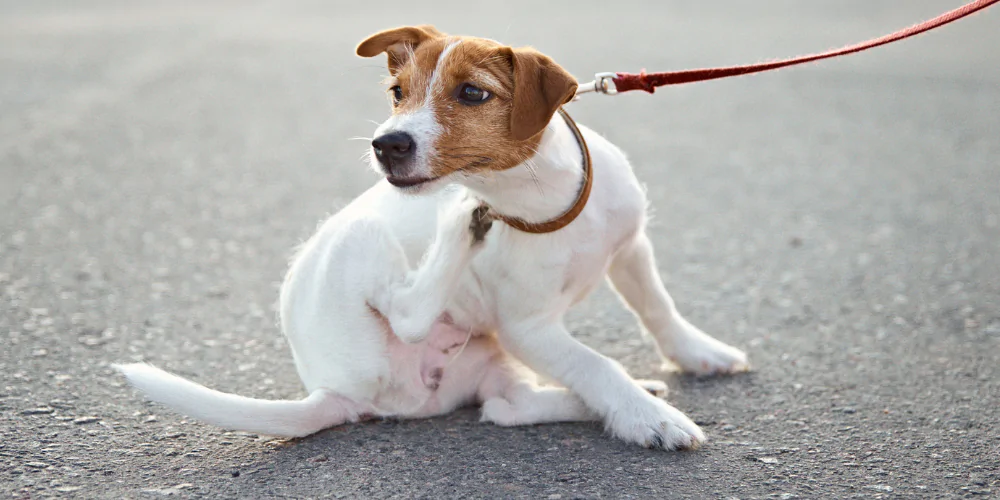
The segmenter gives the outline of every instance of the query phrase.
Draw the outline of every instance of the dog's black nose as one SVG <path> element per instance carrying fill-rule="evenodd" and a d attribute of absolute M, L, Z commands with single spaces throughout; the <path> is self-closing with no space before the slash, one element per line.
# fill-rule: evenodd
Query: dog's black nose
<path fill-rule="evenodd" d="M 409 160 L 414 155 L 415 147 L 414 141 L 409 134 L 402 132 L 392 132 L 376 138 L 372 141 L 372 146 L 377 159 L 385 166 L 390 168 Z"/>

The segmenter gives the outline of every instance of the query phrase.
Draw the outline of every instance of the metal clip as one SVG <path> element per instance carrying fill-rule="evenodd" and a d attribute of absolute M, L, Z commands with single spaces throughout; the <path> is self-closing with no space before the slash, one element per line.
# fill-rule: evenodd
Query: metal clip
<path fill-rule="evenodd" d="M 595 80 L 579 85 L 575 96 L 574 100 L 578 99 L 580 95 L 593 92 L 608 95 L 614 95 L 618 93 L 613 81 L 613 79 L 617 77 L 616 73 L 609 72 L 595 73 Z"/>

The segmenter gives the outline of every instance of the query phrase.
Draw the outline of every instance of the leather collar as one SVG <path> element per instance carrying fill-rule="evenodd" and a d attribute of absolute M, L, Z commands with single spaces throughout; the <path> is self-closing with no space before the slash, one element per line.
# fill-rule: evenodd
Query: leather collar
<path fill-rule="evenodd" d="M 580 130 L 575 122 L 561 106 L 558 112 L 572 132 L 582 152 L 582 165 L 584 176 L 583 184 L 580 188 L 574 202 L 567 210 L 557 217 L 543 222 L 536 223 L 528 222 L 520 218 L 506 216 L 493 212 L 493 217 L 520 231 L 529 233 L 538 234 L 550 233 L 563 228 L 571 223 L 583 210 L 589 198 L 592 185 L 592 169 L 591 158 L 588 147 Z"/>

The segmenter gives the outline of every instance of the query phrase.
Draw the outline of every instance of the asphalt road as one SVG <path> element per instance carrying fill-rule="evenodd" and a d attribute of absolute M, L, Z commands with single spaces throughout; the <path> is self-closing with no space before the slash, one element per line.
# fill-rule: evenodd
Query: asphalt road
<path fill-rule="evenodd" d="M 846 59 L 770 74 L 614 98 L 590 97 L 570 107 L 574 115 L 627 150 L 648 187 L 655 218 L 650 230 L 667 284 L 685 315 L 705 330 L 750 352 L 754 372 L 732 378 L 694 378 L 659 372 L 651 343 L 609 291 L 601 289 L 571 316 L 570 327 L 580 339 L 623 362 L 635 376 L 663 377 L 672 388 L 671 401 L 702 424 L 711 442 L 696 452 L 666 453 L 638 449 L 603 436 L 599 425 L 555 425 L 506 429 L 480 424 L 471 408 L 437 420 L 353 424 L 289 443 L 194 424 L 144 401 L 109 370 L 109 363 L 145 359 L 223 390 L 272 399 L 302 396 L 289 353 L 276 327 L 274 305 L 288 256 L 323 217 L 377 180 L 358 159 L 366 145 L 347 138 L 369 135 L 388 110 L 381 88 L 382 62 L 354 58 L 354 45 L 370 32 L 400 24 L 433 23 L 443 30 L 535 45 L 583 79 L 598 71 L 656 70 L 749 62 L 817 50 L 882 34 L 959 5 L 961 0 L 762 2 L 350 2 L 30 2 L 5 0 L 0 5 L 0 496 L 113 498 L 169 495 L 222 498 L 308 497 L 742 498 L 955 497 L 1000 495 L 1000 30 L 1000 7 L 917 39 Z"/>

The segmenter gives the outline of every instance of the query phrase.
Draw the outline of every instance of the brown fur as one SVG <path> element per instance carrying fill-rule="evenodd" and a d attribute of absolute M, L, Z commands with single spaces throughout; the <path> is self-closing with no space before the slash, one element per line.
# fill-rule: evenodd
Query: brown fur
<path fill-rule="evenodd" d="M 404 98 L 394 109 L 394 113 L 410 113 L 424 105 L 427 92 L 441 54 L 450 43 L 461 41 L 451 51 L 437 74 L 430 104 L 443 131 L 432 148 L 435 156 L 430 159 L 433 175 L 439 177 L 458 171 L 469 173 L 512 168 L 530 158 L 539 144 L 541 133 L 558 108 L 574 97 L 577 86 L 576 79 L 548 57 L 531 48 L 513 48 L 485 39 L 470 37 L 449 37 L 429 26 L 398 28 L 377 33 L 360 44 L 356 52 L 363 57 L 371 57 L 383 51 L 387 52 L 391 78 L 388 86 L 400 85 Z M 457 90 L 466 82 L 489 92 L 494 96 L 481 105 L 469 106 L 457 101 Z"/>
<path fill-rule="evenodd" d="M 408 52 L 414 47 L 424 42 L 445 36 L 431 25 L 404 27 L 381 31 L 371 36 L 358 45 L 356 49 L 357 55 L 364 57 L 373 57 L 384 52 L 388 54 L 388 65 L 391 73 L 395 74 L 399 67 L 406 62 Z"/>
<path fill-rule="evenodd" d="M 550 58 L 531 48 L 512 49 L 504 48 L 513 64 L 513 70 L 515 86 L 513 107 L 511 118 L 511 132 L 514 137 L 521 140 L 529 138 L 542 131 L 558 108 L 569 101 L 575 96 L 578 84 L 572 76 Z"/>

